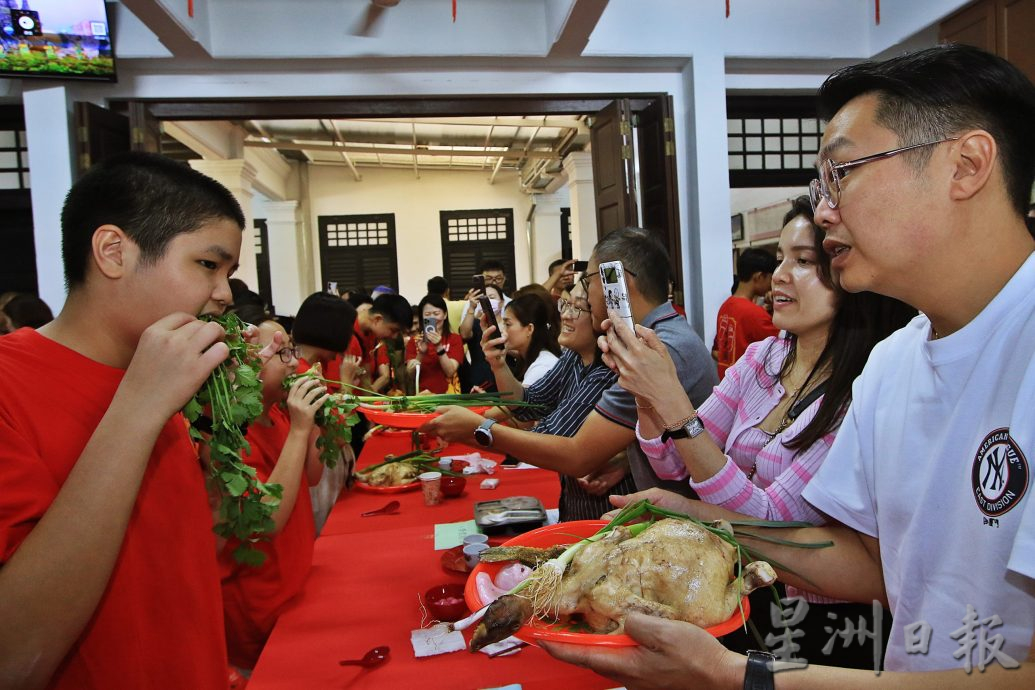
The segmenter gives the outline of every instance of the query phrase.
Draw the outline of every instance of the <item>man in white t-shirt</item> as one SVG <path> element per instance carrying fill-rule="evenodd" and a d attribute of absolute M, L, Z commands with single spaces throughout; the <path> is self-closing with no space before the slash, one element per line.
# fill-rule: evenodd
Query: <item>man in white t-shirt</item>
<path fill-rule="evenodd" d="M 1035 173 L 1035 86 L 1008 62 L 968 46 L 942 46 L 882 62 L 857 65 L 832 74 L 820 90 L 821 115 L 829 121 L 817 162 L 821 176 L 811 187 L 816 222 L 826 231 L 824 246 L 843 287 L 852 291 L 873 290 L 917 306 L 922 315 L 877 347 L 853 389 L 853 401 L 825 463 L 803 495 L 835 521 L 830 527 L 786 530 L 799 541 L 833 540 L 833 548 L 806 550 L 757 543 L 758 548 L 814 582 L 821 593 L 846 600 L 886 602 L 894 614 L 883 674 L 815 666 L 776 675 L 780 689 L 888 686 L 898 688 L 1035 687 L 1035 501 L 1029 488 L 1035 447 L 1035 243 L 1023 222 Z M 554 656 L 590 667 L 633 688 L 681 687 L 773 688 L 773 669 L 758 652 L 743 656 L 729 652 L 694 625 L 631 614 L 625 630 L 643 645 L 618 651 L 544 644 Z M 618 506 L 646 495 L 668 507 L 693 512 L 695 504 L 654 490 L 612 501 Z M 788 572 L 780 575 L 787 583 L 817 590 Z"/>

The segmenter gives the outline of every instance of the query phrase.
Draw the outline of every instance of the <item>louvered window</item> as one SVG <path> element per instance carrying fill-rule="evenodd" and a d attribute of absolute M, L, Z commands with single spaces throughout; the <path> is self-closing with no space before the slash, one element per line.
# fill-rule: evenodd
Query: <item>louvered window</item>
<path fill-rule="evenodd" d="M 440 212 L 444 275 L 451 288 L 451 294 L 462 296 L 470 288 L 473 276 L 485 261 L 492 260 L 500 261 L 506 268 L 507 281 L 505 289 L 508 294 L 515 289 L 514 232 L 513 209 L 483 209 L 479 210 L 457 210 Z"/>
<path fill-rule="evenodd" d="M 398 273 L 394 214 L 369 214 L 369 215 L 323 216 L 318 217 L 322 278 L 322 282 L 335 281 L 342 290 L 362 287 L 369 290 L 378 285 L 387 285 L 398 289 Z"/>

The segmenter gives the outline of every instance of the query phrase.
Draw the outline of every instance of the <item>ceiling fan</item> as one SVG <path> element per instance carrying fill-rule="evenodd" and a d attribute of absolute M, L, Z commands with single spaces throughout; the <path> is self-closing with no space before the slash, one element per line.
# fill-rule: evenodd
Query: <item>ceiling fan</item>
<path fill-rule="evenodd" d="M 385 10 L 398 5 L 401 0 L 370 0 L 370 4 L 358 20 L 353 26 L 350 33 L 354 35 L 368 37 L 375 34 L 378 26 L 382 20 Z"/>

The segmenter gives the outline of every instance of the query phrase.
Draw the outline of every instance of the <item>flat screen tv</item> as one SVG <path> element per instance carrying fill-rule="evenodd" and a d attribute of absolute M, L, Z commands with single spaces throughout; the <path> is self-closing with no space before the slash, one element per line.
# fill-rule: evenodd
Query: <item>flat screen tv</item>
<path fill-rule="evenodd" d="M 0 0 L 0 77 L 42 77 L 115 81 L 114 55 L 106 8 L 104 0 Z"/>

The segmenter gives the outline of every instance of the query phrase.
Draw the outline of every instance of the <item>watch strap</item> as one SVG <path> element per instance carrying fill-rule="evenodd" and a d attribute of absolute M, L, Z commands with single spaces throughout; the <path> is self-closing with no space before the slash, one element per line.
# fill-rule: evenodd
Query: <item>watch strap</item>
<path fill-rule="evenodd" d="M 747 662 L 743 686 L 743 690 L 775 690 L 773 662 L 775 662 L 775 657 L 772 653 L 753 650 L 749 650 L 747 654 Z"/>
<path fill-rule="evenodd" d="M 662 443 L 666 442 L 668 439 L 695 438 L 705 430 L 699 416 L 695 414 L 675 429 L 665 429 L 661 436 Z"/>

